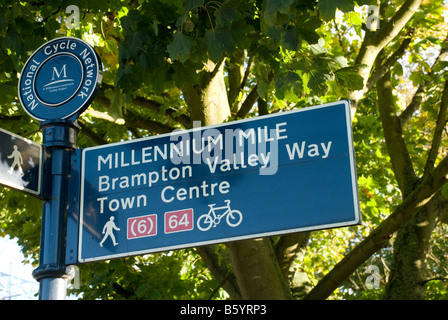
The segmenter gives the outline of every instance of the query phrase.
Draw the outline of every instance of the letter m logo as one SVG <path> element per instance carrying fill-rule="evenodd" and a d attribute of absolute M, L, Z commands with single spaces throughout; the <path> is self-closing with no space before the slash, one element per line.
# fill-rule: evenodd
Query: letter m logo
<path fill-rule="evenodd" d="M 64 64 L 60 71 L 55 67 L 53 67 L 53 70 L 52 79 L 50 80 L 55 81 L 55 75 L 58 80 L 61 76 L 62 74 L 62 78 L 66 78 L 67 77 L 66 72 L 66 64 Z"/>

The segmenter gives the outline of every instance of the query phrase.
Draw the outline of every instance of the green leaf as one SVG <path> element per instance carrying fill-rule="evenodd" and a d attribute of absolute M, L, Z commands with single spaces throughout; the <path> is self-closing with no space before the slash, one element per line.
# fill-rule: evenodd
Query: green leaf
<path fill-rule="evenodd" d="M 240 20 L 242 17 L 241 13 L 237 10 L 236 6 L 232 6 L 232 2 L 226 2 L 215 12 L 216 22 L 216 27 L 227 27 L 232 23 Z"/>
<path fill-rule="evenodd" d="M 339 86 L 344 87 L 350 90 L 361 90 L 363 87 L 363 77 L 357 73 L 358 68 L 356 67 L 350 66 L 352 67 L 347 67 L 339 69 L 340 70 L 335 71 L 335 78 L 338 85 Z"/>
<path fill-rule="evenodd" d="M 109 110 L 110 116 L 114 118 L 114 119 L 118 119 L 123 117 L 122 108 L 122 90 L 118 87 L 114 89 L 111 99 L 111 104 Z"/>
<path fill-rule="evenodd" d="M 8 104 L 14 101 L 17 94 L 17 81 L 16 81 L 10 80 L 12 81 L 7 81 L 1 82 L 0 89 L 0 104 Z"/>
<path fill-rule="evenodd" d="M 332 60 L 316 58 L 311 65 L 307 71 L 304 75 L 304 82 L 310 90 L 312 94 L 319 95 L 324 95 L 328 91 L 328 87 L 326 82 L 333 79 L 333 73 L 330 71 L 328 63 Z"/>
<path fill-rule="evenodd" d="M 143 283 L 139 285 L 135 291 L 135 295 L 138 297 L 143 296 L 148 289 L 149 288 L 148 283 L 144 282 Z"/>
<path fill-rule="evenodd" d="M 320 9 L 320 16 L 323 20 L 328 21 L 332 20 L 335 16 L 336 9 L 340 9 L 342 11 L 346 11 L 353 10 L 354 5 L 354 1 L 352 0 L 320 0 L 318 4 L 318 8 Z"/>
<path fill-rule="evenodd" d="M 206 47 L 209 57 L 213 62 L 217 62 L 222 59 L 225 53 L 229 53 L 233 52 L 234 48 L 234 43 L 231 36 L 228 32 L 220 31 L 215 31 L 217 30 L 212 31 L 208 30 L 205 35 L 205 41 Z"/>
<path fill-rule="evenodd" d="M 320 55 L 327 55 L 328 53 L 327 49 L 324 47 L 325 43 L 326 42 L 322 39 L 319 39 L 318 43 L 311 45 L 310 46 L 310 51 L 313 55 L 317 56 Z"/>
<path fill-rule="evenodd" d="M 263 33 L 266 33 L 268 28 L 273 26 L 277 27 L 281 27 L 290 20 L 288 13 L 290 13 L 290 7 L 293 1 L 285 0 L 268 0 L 263 2 L 264 8 L 262 12 L 260 23 L 261 29 Z"/>
<path fill-rule="evenodd" d="M 412 72 L 409 78 L 412 81 L 414 86 L 422 85 L 424 84 L 424 80 L 422 76 L 421 72 Z"/>
<path fill-rule="evenodd" d="M 177 32 L 174 37 L 173 42 L 167 46 L 168 51 L 172 60 L 178 60 L 181 62 L 185 62 L 189 57 L 192 44 L 192 39 L 185 35 L 179 32 Z"/>
<path fill-rule="evenodd" d="M 303 91 L 302 82 L 300 78 L 297 73 L 291 72 L 287 72 L 275 76 L 274 81 L 275 79 L 275 94 L 278 99 L 286 99 L 290 101 L 295 102 L 302 93 Z"/>
<path fill-rule="evenodd" d="M 277 11 L 284 14 L 288 14 L 290 12 L 290 8 L 291 6 L 294 2 L 294 0 L 267 0 L 266 3 L 266 12 L 271 13 L 275 11 Z"/>
<path fill-rule="evenodd" d="M 327 87 L 326 81 L 330 80 L 332 79 L 331 74 L 322 72 L 318 70 L 313 71 L 309 72 L 309 76 L 308 87 L 314 95 L 325 95 L 328 90 L 328 85 Z"/>
<path fill-rule="evenodd" d="M 444 184 L 441 189 L 441 194 L 445 197 L 447 197 L 448 195 L 448 184 Z"/>
<path fill-rule="evenodd" d="M 319 41 L 320 37 L 316 31 L 316 29 L 320 27 L 322 22 L 318 17 L 310 15 L 309 13 L 305 13 L 300 16 L 296 22 L 297 30 L 299 39 L 303 39 L 309 43 L 309 44 L 313 44 Z"/>
<path fill-rule="evenodd" d="M 173 75 L 173 80 L 174 80 L 177 87 L 181 88 L 187 82 L 193 85 L 197 84 L 198 82 L 198 73 L 196 72 L 199 68 L 200 67 L 189 60 L 184 63 L 177 62 L 177 61 L 173 63 L 173 67 L 175 71 Z"/>
<path fill-rule="evenodd" d="M 293 51 L 296 51 L 299 44 L 299 42 L 297 38 L 297 32 L 296 28 L 290 28 L 283 34 L 282 43 L 282 45 L 285 49 Z"/>
<path fill-rule="evenodd" d="M 358 12 L 350 12 L 346 14 L 347 19 L 347 23 L 348 23 L 351 25 L 361 26 L 364 21 L 362 18 L 360 13 Z"/>
<path fill-rule="evenodd" d="M 434 73 L 435 72 L 438 72 L 448 67 L 448 61 L 439 60 L 435 65 L 433 68 Z"/>
<path fill-rule="evenodd" d="M 251 37 L 251 32 L 253 35 L 254 31 L 254 27 L 249 25 L 244 22 L 245 21 L 240 20 L 232 24 L 231 31 L 236 45 L 241 49 L 246 49 L 250 48 L 252 42 L 256 41 L 257 38 Z"/>
<path fill-rule="evenodd" d="M 203 7 L 204 5 L 204 0 L 187 0 L 186 3 L 186 9 L 189 10 L 193 9 L 194 8 Z"/>

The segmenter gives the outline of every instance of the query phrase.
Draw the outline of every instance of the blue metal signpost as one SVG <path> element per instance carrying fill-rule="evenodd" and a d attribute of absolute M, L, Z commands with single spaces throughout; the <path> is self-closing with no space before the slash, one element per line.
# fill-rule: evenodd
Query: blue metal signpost
<path fill-rule="evenodd" d="M 166 135 L 85 149 L 82 153 L 80 206 L 79 226 L 79 238 L 70 245 L 72 263 L 77 250 L 78 263 L 88 262 L 230 241 L 295 232 L 360 224 L 351 128 L 350 106 L 347 100 L 336 103 L 247 120 L 237 121 L 215 126 L 175 132 Z"/>
<path fill-rule="evenodd" d="M 84 41 L 69 37 L 61 37 L 46 43 L 33 53 L 26 63 L 21 74 L 18 91 L 21 104 L 27 113 L 41 123 L 41 127 L 45 157 L 44 171 L 44 191 L 41 195 L 44 199 L 42 223 L 40 265 L 33 273 L 34 278 L 40 283 L 39 298 L 43 300 L 65 299 L 67 281 L 73 274 L 72 269 L 65 264 L 66 232 L 69 197 L 70 168 L 71 158 L 76 146 L 76 137 L 78 130 L 76 122 L 78 116 L 88 107 L 95 95 L 102 78 L 102 68 L 100 60 L 93 48 Z"/>

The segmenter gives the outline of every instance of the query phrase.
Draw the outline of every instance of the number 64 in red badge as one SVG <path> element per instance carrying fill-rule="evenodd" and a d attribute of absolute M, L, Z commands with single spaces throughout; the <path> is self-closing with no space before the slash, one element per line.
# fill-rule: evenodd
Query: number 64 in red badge
<path fill-rule="evenodd" d="M 164 222 L 165 234 L 169 233 L 186 231 L 193 230 L 194 226 L 193 214 L 193 210 L 192 208 L 186 209 L 175 211 L 165 213 Z"/>

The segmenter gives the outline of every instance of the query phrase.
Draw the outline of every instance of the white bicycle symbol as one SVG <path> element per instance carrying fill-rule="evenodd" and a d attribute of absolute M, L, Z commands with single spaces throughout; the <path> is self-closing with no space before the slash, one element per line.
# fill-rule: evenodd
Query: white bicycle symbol
<path fill-rule="evenodd" d="M 224 200 L 227 204 L 222 207 L 213 207 L 217 204 L 209 204 L 210 209 L 208 213 L 200 216 L 197 222 L 197 226 L 201 231 L 205 231 L 209 230 L 212 226 L 215 227 L 220 223 L 222 218 L 226 215 L 226 221 L 229 226 L 233 227 L 237 227 L 242 221 L 243 215 L 239 210 L 232 210 L 230 207 L 230 200 Z M 222 210 L 225 209 L 225 212 L 217 215 L 215 212 L 217 210 Z"/>

